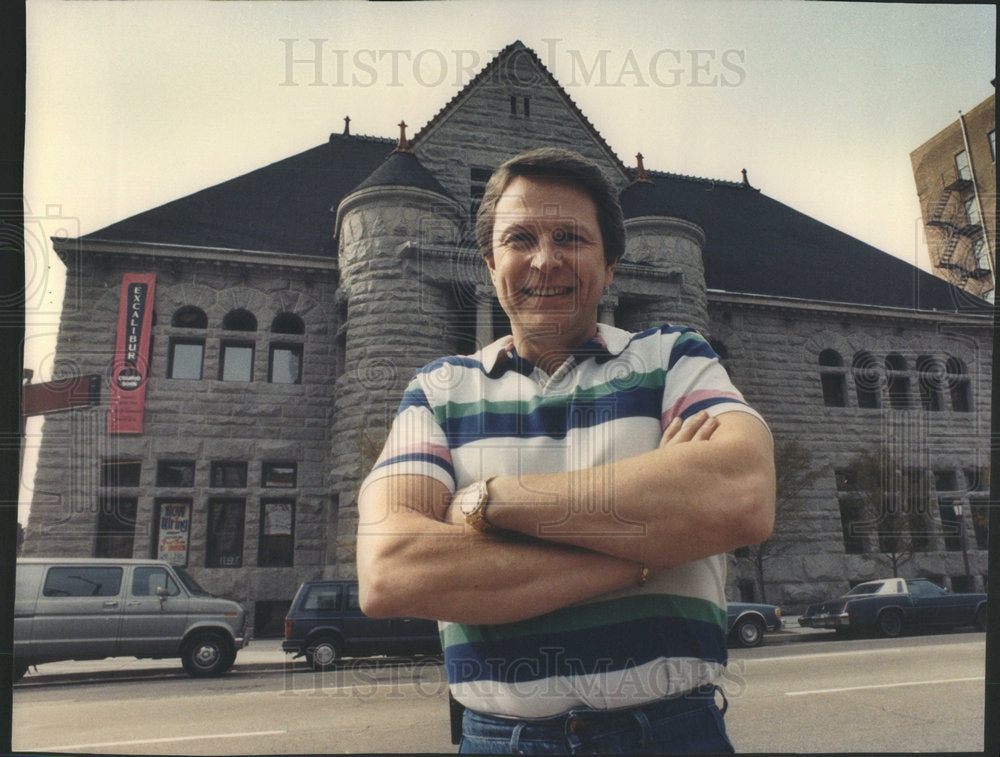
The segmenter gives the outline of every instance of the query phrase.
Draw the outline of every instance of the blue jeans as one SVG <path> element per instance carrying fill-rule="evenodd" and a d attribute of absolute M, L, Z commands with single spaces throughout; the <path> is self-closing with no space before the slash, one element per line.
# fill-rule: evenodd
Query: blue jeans
<path fill-rule="evenodd" d="M 632 708 L 608 711 L 581 709 L 545 719 L 520 719 L 491 716 L 468 710 L 464 712 L 460 753 L 499 754 L 615 754 L 697 753 L 734 754 L 734 748 L 726 736 L 723 715 L 714 699 L 714 686 L 707 690 Z"/>

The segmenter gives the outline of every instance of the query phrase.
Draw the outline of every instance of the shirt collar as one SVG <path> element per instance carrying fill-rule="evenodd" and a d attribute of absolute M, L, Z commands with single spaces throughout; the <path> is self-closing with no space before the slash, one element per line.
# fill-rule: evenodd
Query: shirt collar
<path fill-rule="evenodd" d="M 578 348 L 574 353 L 581 358 L 592 357 L 602 361 L 616 357 L 622 353 L 629 343 L 631 336 L 629 332 L 598 322 L 598 333 Z M 492 374 L 496 368 L 509 362 L 514 356 L 514 343 L 512 335 L 506 335 L 480 350 L 481 361 L 486 374 Z"/>

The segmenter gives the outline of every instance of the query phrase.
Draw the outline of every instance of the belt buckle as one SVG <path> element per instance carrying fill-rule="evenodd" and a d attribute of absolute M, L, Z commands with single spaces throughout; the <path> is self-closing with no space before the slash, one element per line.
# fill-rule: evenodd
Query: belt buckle
<path fill-rule="evenodd" d="M 588 727 L 593 723 L 594 719 L 592 718 L 587 718 L 578 714 L 570 714 L 567 723 L 567 727 L 569 732 L 576 735 L 580 735 L 585 732 Z"/>

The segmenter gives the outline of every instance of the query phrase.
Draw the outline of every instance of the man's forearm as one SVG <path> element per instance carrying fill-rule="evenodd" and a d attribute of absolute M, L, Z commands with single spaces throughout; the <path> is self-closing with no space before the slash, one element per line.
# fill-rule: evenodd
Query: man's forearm
<path fill-rule="evenodd" d="M 700 438 L 680 440 L 688 443 L 664 444 L 660 449 L 603 466 L 575 472 L 502 477 L 491 481 L 488 519 L 493 525 L 557 543 L 570 544 L 659 567 L 668 567 L 765 540 L 773 526 L 774 472 L 769 432 L 758 420 L 745 413 L 729 413 L 719 417 L 719 425 Z"/>
<path fill-rule="evenodd" d="M 530 618 L 632 584 L 639 579 L 640 567 L 635 561 L 597 553 L 573 546 L 522 539 L 484 536 L 463 525 L 446 524 L 432 517 L 430 504 L 448 498 L 448 491 L 438 483 L 418 476 L 400 476 L 372 482 L 362 494 L 359 504 L 358 573 L 363 611 L 375 617 L 410 616 L 479 624 L 497 624 Z M 425 503 L 420 507 L 411 506 L 416 502 Z"/>

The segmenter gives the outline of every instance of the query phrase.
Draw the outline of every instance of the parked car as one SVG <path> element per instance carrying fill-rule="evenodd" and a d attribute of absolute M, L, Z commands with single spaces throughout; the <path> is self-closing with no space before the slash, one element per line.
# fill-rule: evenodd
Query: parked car
<path fill-rule="evenodd" d="M 14 680 L 20 679 L 30 666 L 46 662 L 128 656 L 140 658 L 180 658 L 186 672 L 195 677 L 220 675 L 231 667 L 238 651 L 247 641 L 247 613 L 237 602 L 212 596 L 181 568 L 156 560 L 29 558 L 17 559 L 14 610 Z"/>
<path fill-rule="evenodd" d="M 343 656 L 441 654 L 441 644 L 436 621 L 409 618 L 373 619 L 363 614 L 359 606 L 357 581 L 307 581 L 299 587 L 286 617 L 283 650 L 296 658 L 303 657 L 314 670 L 328 670 Z"/>
<path fill-rule="evenodd" d="M 780 607 L 769 604 L 737 602 L 728 602 L 727 606 L 728 622 L 727 632 L 732 642 L 741 647 L 756 647 L 762 643 L 765 631 L 773 631 L 780 630 L 783 626 Z"/>
<path fill-rule="evenodd" d="M 811 605 L 800 618 L 800 625 L 816 628 L 832 628 L 844 635 L 875 632 L 884 637 L 897 637 L 906 629 L 926 627 L 954 627 L 973 626 L 985 631 L 987 606 L 985 593 L 952 593 L 926 578 L 907 579 L 890 578 L 860 583 L 838 599 Z"/>

